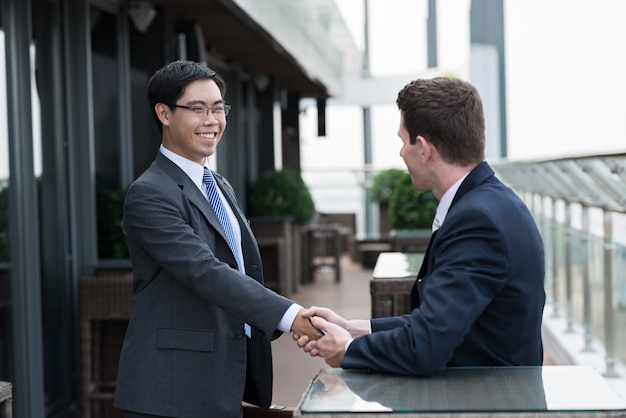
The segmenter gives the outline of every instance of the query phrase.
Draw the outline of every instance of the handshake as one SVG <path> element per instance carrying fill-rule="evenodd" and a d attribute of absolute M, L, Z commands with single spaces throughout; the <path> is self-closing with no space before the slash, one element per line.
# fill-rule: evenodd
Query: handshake
<path fill-rule="evenodd" d="M 348 344 L 354 338 L 370 333 L 369 320 L 347 320 L 329 309 L 314 306 L 307 309 L 302 309 L 298 314 L 292 326 L 293 337 L 297 345 L 312 356 L 321 356 L 330 367 L 340 367 Z"/>

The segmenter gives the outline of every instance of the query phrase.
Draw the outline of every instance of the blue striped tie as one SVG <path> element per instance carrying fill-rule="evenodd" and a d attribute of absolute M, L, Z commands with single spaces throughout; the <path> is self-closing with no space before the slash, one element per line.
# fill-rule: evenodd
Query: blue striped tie
<path fill-rule="evenodd" d="M 229 246 L 237 262 L 240 271 L 242 271 L 243 261 L 241 252 L 239 247 L 236 246 L 235 234 L 231 223 L 226 212 L 224 205 L 219 195 L 215 179 L 210 170 L 206 167 L 204 167 L 203 183 L 206 187 L 206 191 L 208 199 L 217 217 L 225 232 Z M 246 322 L 244 325 L 245 332 L 248 337 L 251 337 L 251 327 Z"/>
<path fill-rule="evenodd" d="M 208 199 L 217 217 L 225 232 L 228 243 L 238 262 L 240 258 L 236 255 L 240 253 L 236 249 L 236 243 L 233 228 L 227 214 L 223 203 L 219 195 L 214 177 L 209 169 L 204 167 L 203 183 L 206 187 L 206 191 Z"/>

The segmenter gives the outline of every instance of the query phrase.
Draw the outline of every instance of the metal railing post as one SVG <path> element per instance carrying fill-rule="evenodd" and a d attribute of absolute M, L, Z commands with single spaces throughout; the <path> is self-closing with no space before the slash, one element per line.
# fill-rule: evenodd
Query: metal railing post
<path fill-rule="evenodd" d="M 613 270 L 612 266 L 614 245 L 613 241 L 612 220 L 611 212 L 607 208 L 603 209 L 604 221 L 604 245 L 603 247 L 604 253 L 604 313 L 606 360 L 606 367 L 605 376 L 610 377 L 614 377 L 619 375 L 616 370 L 616 335 L 615 320 L 613 302 L 613 283 L 612 276 Z"/>
<path fill-rule="evenodd" d="M 581 243 L 581 257 L 583 288 L 583 313 L 584 343 L 583 352 L 593 352 L 592 344 L 593 336 L 592 307 L 591 309 L 591 284 L 589 260 L 589 245 L 590 235 L 589 212 L 589 207 L 582 204 L 582 220 Z"/>
<path fill-rule="evenodd" d="M 556 211 L 556 198 L 551 198 L 552 206 L 551 205 L 552 212 L 552 235 L 551 233 L 552 241 L 552 284 L 553 306 L 553 310 L 552 317 L 559 317 L 558 290 L 559 289 L 558 282 L 558 239 L 557 235 L 558 231 L 558 225 Z"/>
<path fill-rule="evenodd" d="M 570 333 L 574 331 L 573 292 L 572 287 L 572 270 L 571 266 L 572 262 L 572 250 L 573 232 L 571 220 L 571 202 L 565 200 L 565 223 L 564 227 L 565 243 L 564 255 L 565 283 L 565 292 L 566 324 L 566 332 Z"/>

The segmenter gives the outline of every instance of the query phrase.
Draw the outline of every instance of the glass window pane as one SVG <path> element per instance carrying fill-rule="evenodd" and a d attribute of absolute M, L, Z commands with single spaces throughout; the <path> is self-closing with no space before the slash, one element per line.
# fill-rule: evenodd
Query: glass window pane
<path fill-rule="evenodd" d="M 122 188 L 120 144 L 120 119 L 118 111 L 120 107 L 119 86 L 119 53 L 117 45 L 118 33 L 118 24 L 116 16 L 105 11 L 92 7 L 91 12 L 92 27 L 91 32 L 93 83 L 93 95 L 96 177 L 98 255 L 99 259 L 112 259 L 127 258 L 126 247 L 123 240 L 121 229 L 122 204 L 125 192 Z"/>
<path fill-rule="evenodd" d="M 8 210 L 9 164 L 7 108 L 5 50 L 4 32 L 0 30 L 0 379 L 11 380 L 10 355 L 12 341 L 10 312 L 11 300 L 11 289 L 9 263 L 9 215 Z M 0 19 L 0 29 L 2 25 Z"/>

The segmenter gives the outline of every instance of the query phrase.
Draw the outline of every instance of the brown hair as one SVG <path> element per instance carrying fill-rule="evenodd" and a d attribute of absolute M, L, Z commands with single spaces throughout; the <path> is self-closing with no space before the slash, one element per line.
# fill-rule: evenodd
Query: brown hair
<path fill-rule="evenodd" d="M 416 137 L 421 136 L 433 144 L 446 162 L 463 166 L 478 164 L 484 160 L 485 136 L 485 127 L 482 101 L 476 88 L 468 82 L 454 78 L 437 77 L 432 79 L 418 79 L 407 84 L 398 94 L 396 103 L 403 116 L 404 124 L 410 136 L 411 144 L 415 143 Z"/>

